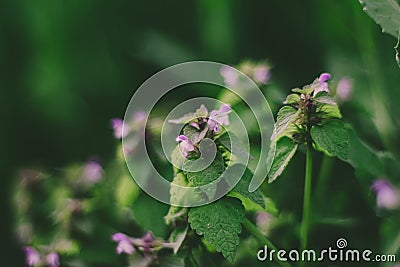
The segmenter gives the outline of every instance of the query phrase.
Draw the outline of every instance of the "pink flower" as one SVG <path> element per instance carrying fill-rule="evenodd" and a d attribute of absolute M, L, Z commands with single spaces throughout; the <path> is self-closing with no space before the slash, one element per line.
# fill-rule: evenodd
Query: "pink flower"
<path fill-rule="evenodd" d="M 24 250 L 26 258 L 26 264 L 29 266 L 36 266 L 40 264 L 41 262 L 39 253 L 33 248 L 31 247 L 25 247 Z"/>
<path fill-rule="evenodd" d="M 261 84 L 265 84 L 269 81 L 270 75 L 270 69 L 267 65 L 263 64 L 260 64 L 256 66 L 253 71 L 253 78 L 255 82 Z"/>
<path fill-rule="evenodd" d="M 387 209 L 395 209 L 399 207 L 400 205 L 400 194 L 398 190 L 388 181 L 384 179 L 378 179 L 373 182 L 372 188 L 375 192 L 377 196 L 377 204 L 378 208 Z"/>
<path fill-rule="evenodd" d="M 99 181 L 102 177 L 103 169 L 101 165 L 98 162 L 91 160 L 85 164 L 83 171 L 83 177 L 87 183 L 92 184 L 93 184 Z"/>
<path fill-rule="evenodd" d="M 46 262 L 49 267 L 58 267 L 60 265 L 59 258 L 58 254 L 54 252 L 51 253 L 46 256 Z"/>
<path fill-rule="evenodd" d="M 112 240 L 115 242 L 117 242 L 117 246 L 116 251 L 118 254 L 126 253 L 124 254 L 132 255 L 135 251 L 135 249 L 129 237 L 126 235 L 122 233 L 117 233 L 112 236 Z"/>
<path fill-rule="evenodd" d="M 230 87 L 231 87 L 237 84 L 239 76 L 237 71 L 233 68 L 228 66 L 224 66 L 220 68 L 220 73 L 224 80 L 226 85 Z"/>
<path fill-rule="evenodd" d="M 269 229 L 270 228 L 273 217 L 272 215 L 266 212 L 260 211 L 259 210 L 256 214 L 256 224 L 257 226 L 263 234 L 267 234 Z"/>
<path fill-rule="evenodd" d="M 111 125 L 114 130 L 114 134 L 115 138 L 119 139 L 125 137 L 127 134 L 127 132 L 123 132 L 123 120 L 122 120 L 118 118 L 115 118 L 111 120 Z"/>
<path fill-rule="evenodd" d="M 328 73 L 323 73 L 319 76 L 318 81 L 318 85 L 314 91 L 313 94 L 314 98 L 319 92 L 329 92 L 327 81 L 331 78 L 331 75 Z"/>
<path fill-rule="evenodd" d="M 343 77 L 339 82 L 337 86 L 336 94 L 339 99 L 343 101 L 345 101 L 349 99 L 351 94 L 353 83 L 352 85 L 352 80 L 346 77 Z"/>
<path fill-rule="evenodd" d="M 194 144 L 184 135 L 179 135 L 176 139 L 177 142 L 179 142 L 180 149 L 183 156 L 186 157 L 188 156 L 188 152 L 194 151 L 195 149 Z"/>
<path fill-rule="evenodd" d="M 223 125 L 229 125 L 229 120 L 228 113 L 229 113 L 231 109 L 230 105 L 226 104 L 223 104 L 220 108 L 219 110 L 215 110 L 211 111 L 209 117 L 208 121 L 209 129 L 214 130 L 212 131 L 217 132 L 220 130 L 220 126 Z"/>

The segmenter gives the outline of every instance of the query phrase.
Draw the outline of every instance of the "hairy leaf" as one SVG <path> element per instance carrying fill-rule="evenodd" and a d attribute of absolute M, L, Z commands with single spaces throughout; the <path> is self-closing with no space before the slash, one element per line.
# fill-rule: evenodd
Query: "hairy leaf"
<path fill-rule="evenodd" d="M 203 206 L 192 208 L 189 212 L 189 221 L 191 228 L 195 230 L 197 234 L 204 235 L 205 240 L 210 243 L 213 244 L 218 252 L 222 252 L 223 256 L 232 263 L 234 262 L 237 247 L 239 243 L 239 239 L 238 234 L 241 233 L 242 228 L 241 224 L 244 218 L 245 214 L 244 208 L 239 200 L 232 198 L 225 197 L 215 202 Z"/>
<path fill-rule="evenodd" d="M 360 0 L 360 2 L 363 6 L 363 10 L 381 27 L 383 32 L 387 33 L 397 38 L 399 34 L 400 28 L 400 6 L 397 0 Z"/>
<path fill-rule="evenodd" d="M 230 167 L 231 168 L 232 168 L 234 173 L 235 168 L 236 169 L 240 169 L 241 171 L 244 167 L 245 168 L 245 171 L 243 175 L 239 181 L 236 185 L 231 191 L 233 193 L 235 192 L 239 194 L 239 196 L 235 194 L 233 196 L 243 200 L 243 197 L 246 198 L 259 205 L 260 207 L 265 208 L 265 204 L 264 197 L 261 191 L 261 190 L 258 189 L 252 192 L 249 192 L 249 186 L 251 181 L 253 177 L 253 173 L 251 171 L 243 166 L 244 165 L 241 166 L 237 164 Z M 228 184 L 230 184 L 230 180 L 229 177 L 224 177 Z"/>
<path fill-rule="evenodd" d="M 342 117 L 338 106 L 334 99 L 326 92 L 319 92 L 316 97 L 315 100 L 317 103 L 317 110 L 321 115 L 321 117 L 325 119 L 340 118 Z"/>
<path fill-rule="evenodd" d="M 273 140 L 279 139 L 282 136 L 286 135 L 290 135 L 297 130 L 294 124 L 294 123 L 300 111 L 290 106 L 283 106 L 279 111 L 277 116 L 277 120 L 275 126 L 275 130 L 271 138 Z"/>
<path fill-rule="evenodd" d="M 216 151 L 216 155 L 213 162 L 209 166 L 203 170 L 196 172 L 187 172 L 187 178 L 191 185 L 196 186 L 200 186 L 208 184 L 219 179 L 224 171 L 225 168 L 223 159 L 220 153 Z M 210 184 L 204 191 L 209 198 L 213 198 L 215 194 L 217 187 L 217 183 L 213 184 Z M 189 169 L 196 165 L 196 161 L 185 161 L 185 169 Z"/>
<path fill-rule="evenodd" d="M 336 156 L 344 161 L 348 159 L 349 141 L 348 130 L 344 123 L 339 120 L 332 120 L 320 126 L 314 126 L 311 130 L 311 136 L 316 145 L 316 149 L 321 151 L 328 155 L 332 156 Z"/>
<path fill-rule="evenodd" d="M 271 168 L 268 175 L 268 182 L 270 183 L 274 181 L 277 177 L 281 175 L 284 170 L 297 150 L 298 146 L 291 138 L 285 136 L 281 138 L 276 142 L 276 148 L 274 152 L 271 148 L 268 158 L 269 162 L 273 159 L 272 163 Z"/>
<path fill-rule="evenodd" d="M 201 196 L 194 194 L 188 194 L 187 191 L 181 190 L 180 191 L 180 187 L 176 187 L 171 185 L 170 190 L 170 195 L 171 203 L 178 203 L 180 207 L 173 208 L 176 206 L 171 206 L 171 207 L 168 214 L 165 218 L 167 224 L 173 220 L 178 212 L 183 209 L 181 206 L 186 206 L 196 201 Z M 175 176 L 172 182 L 172 184 L 180 186 L 185 187 L 189 186 L 189 184 L 184 173 L 180 172 L 175 175 Z"/>
<path fill-rule="evenodd" d="M 284 104 L 288 104 L 289 105 L 298 103 L 300 100 L 300 96 L 297 94 L 290 94 L 286 97 L 286 101 L 285 99 Z"/>
<path fill-rule="evenodd" d="M 327 93 L 323 91 L 318 93 L 315 99 L 316 102 L 324 104 L 337 105 L 337 104 L 333 98 L 330 95 L 326 94 Z"/>

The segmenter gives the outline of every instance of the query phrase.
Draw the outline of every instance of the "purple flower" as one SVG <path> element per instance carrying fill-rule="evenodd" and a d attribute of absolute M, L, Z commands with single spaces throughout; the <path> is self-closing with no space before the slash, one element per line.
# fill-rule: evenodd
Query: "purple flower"
<path fill-rule="evenodd" d="M 319 76 L 318 80 L 318 84 L 315 90 L 314 91 L 313 95 L 314 97 L 320 92 L 329 92 L 327 81 L 331 78 L 331 75 L 328 73 L 323 73 Z"/>
<path fill-rule="evenodd" d="M 58 254 L 54 252 L 51 253 L 46 256 L 46 262 L 49 267 L 58 267 L 60 265 L 59 258 Z"/>
<path fill-rule="evenodd" d="M 223 66 L 222 68 L 221 66 L 220 73 L 221 75 L 224 79 L 226 85 L 229 86 L 233 86 L 237 84 L 239 76 L 237 71 L 233 68 L 228 66 Z"/>
<path fill-rule="evenodd" d="M 378 208 L 387 209 L 395 209 L 399 207 L 400 203 L 400 195 L 397 189 L 388 181 L 384 179 L 378 179 L 373 182 L 372 188 L 375 192 L 377 196 L 377 204 Z"/>
<path fill-rule="evenodd" d="M 176 141 L 180 142 L 179 144 L 181 152 L 184 157 L 187 157 L 188 153 L 188 152 L 196 150 L 195 149 L 194 144 L 184 135 L 179 135 L 176 139 Z"/>
<path fill-rule="evenodd" d="M 129 239 L 130 238 L 126 235 L 122 233 L 118 232 L 119 233 L 115 233 L 112 237 L 112 240 L 116 242 L 119 242 L 125 239 Z"/>
<path fill-rule="evenodd" d="M 132 243 L 132 242 L 128 236 L 122 233 L 116 233 L 112 236 L 112 240 L 115 242 L 117 242 L 117 246 L 116 251 L 118 254 L 127 253 L 125 254 L 132 255 L 135 251 L 135 249 Z"/>
<path fill-rule="evenodd" d="M 321 83 L 328 81 L 331 77 L 332 76 L 328 73 L 323 73 L 319 76 L 318 80 L 320 84 Z"/>
<path fill-rule="evenodd" d="M 253 71 L 253 78 L 255 82 L 261 84 L 265 84 L 269 81 L 270 75 L 270 69 L 267 65 L 263 64 L 260 64 L 256 66 Z"/>
<path fill-rule="evenodd" d="M 26 258 L 26 264 L 29 266 L 36 266 L 40 264 L 41 262 L 39 253 L 33 248 L 31 247 L 25 247 L 24 250 Z"/>
<path fill-rule="evenodd" d="M 87 183 L 92 184 L 93 184 L 97 182 L 102 178 L 102 174 L 103 170 L 101 165 L 98 162 L 91 160 L 85 164 L 83 171 L 83 177 Z"/>
<path fill-rule="evenodd" d="M 220 130 L 220 126 L 223 125 L 229 125 L 229 120 L 228 113 L 229 113 L 231 109 L 230 105 L 226 104 L 223 104 L 220 108 L 219 110 L 215 110 L 211 111 L 209 117 L 208 121 L 209 129 L 214 130 L 212 131 L 217 132 Z"/>
<path fill-rule="evenodd" d="M 262 233 L 267 234 L 270 227 L 273 218 L 271 214 L 270 214 L 266 212 L 260 211 L 256 213 L 256 222 L 257 226 L 260 230 Z"/>
<path fill-rule="evenodd" d="M 352 80 L 346 77 L 343 77 L 339 82 L 337 86 L 336 94 L 339 99 L 343 101 L 345 101 L 349 99 L 352 89 Z"/>
<path fill-rule="evenodd" d="M 124 132 L 123 129 L 123 124 L 124 126 L 123 120 L 122 120 L 118 118 L 115 118 L 111 120 L 111 125 L 114 130 L 114 134 L 115 138 L 119 139 L 125 137 L 127 134 L 127 132 Z"/>

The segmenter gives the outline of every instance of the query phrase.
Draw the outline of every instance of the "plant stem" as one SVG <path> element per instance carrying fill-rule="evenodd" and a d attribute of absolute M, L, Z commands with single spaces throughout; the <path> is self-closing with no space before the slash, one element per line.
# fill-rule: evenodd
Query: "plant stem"
<path fill-rule="evenodd" d="M 306 249 L 307 245 L 308 234 L 309 224 L 311 196 L 312 173 L 312 146 L 311 142 L 308 142 L 307 145 L 306 163 L 305 178 L 304 190 L 303 211 L 303 215 L 300 234 L 300 248 L 302 249 Z"/>
<path fill-rule="evenodd" d="M 265 245 L 272 250 L 278 251 L 277 247 L 261 233 L 258 229 L 249 219 L 245 218 L 243 222 L 243 225 L 249 233 L 255 237 L 261 245 Z M 280 266 L 285 267 L 290 267 L 291 265 L 287 262 L 279 261 L 276 256 L 276 252 L 275 254 L 274 252 L 273 257 Z"/>

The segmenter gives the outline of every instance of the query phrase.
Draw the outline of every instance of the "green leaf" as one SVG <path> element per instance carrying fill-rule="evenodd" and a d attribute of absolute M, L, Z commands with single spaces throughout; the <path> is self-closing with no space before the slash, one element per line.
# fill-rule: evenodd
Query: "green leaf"
<path fill-rule="evenodd" d="M 170 191 L 170 195 L 171 203 L 179 203 L 179 207 L 174 208 L 172 208 L 176 206 L 171 206 L 171 207 L 165 219 L 168 225 L 175 217 L 176 219 L 176 213 L 180 212 L 183 208 L 181 207 L 180 206 L 187 206 L 191 203 L 195 202 L 200 196 L 195 194 L 188 194 L 187 191 L 182 190 L 181 191 L 179 187 L 172 186 L 171 184 Z M 185 187 L 189 186 L 189 184 L 184 173 L 180 172 L 175 175 L 175 176 L 172 182 L 172 184 Z"/>
<path fill-rule="evenodd" d="M 338 106 L 336 102 L 329 94 L 329 93 L 323 91 L 318 93 L 314 100 L 316 101 L 317 105 L 317 112 L 320 113 L 321 118 L 325 119 L 340 118 L 342 117 Z"/>
<path fill-rule="evenodd" d="M 183 128 L 183 134 L 194 144 L 196 144 L 200 142 L 206 135 L 208 130 L 208 126 L 206 125 L 203 130 L 200 131 L 194 127 L 190 125 L 188 125 Z"/>
<path fill-rule="evenodd" d="M 396 38 L 398 37 L 400 28 L 400 8 L 399 3 L 395 0 L 360 0 L 360 2 L 363 6 L 363 10 L 382 28 L 382 32 L 388 33 Z"/>
<path fill-rule="evenodd" d="M 317 102 L 322 104 L 337 105 L 336 101 L 326 92 L 322 91 L 323 92 L 319 92 L 315 98 L 313 99 Z"/>
<path fill-rule="evenodd" d="M 297 129 L 294 123 L 296 120 L 300 111 L 290 106 L 283 106 L 279 111 L 277 116 L 277 120 L 275 124 L 275 130 L 271 138 L 273 140 L 279 139 L 282 136 L 291 136 Z"/>
<path fill-rule="evenodd" d="M 250 154 L 249 153 L 249 149 L 246 149 L 245 145 L 243 143 L 237 135 L 235 135 L 231 130 L 229 133 L 227 132 L 224 133 L 217 138 L 224 147 L 232 153 L 242 158 L 252 158 Z"/>
<path fill-rule="evenodd" d="M 319 85 L 318 78 L 311 83 L 311 84 L 305 86 L 304 85 L 302 89 L 296 88 L 292 89 L 292 92 L 300 94 L 309 95 L 314 91 L 317 85 Z"/>
<path fill-rule="evenodd" d="M 292 105 L 293 104 L 297 104 L 300 100 L 300 96 L 297 94 L 290 94 L 286 97 L 286 101 L 285 99 L 284 104 Z"/>
<path fill-rule="evenodd" d="M 187 178 L 191 185 L 196 186 L 200 186 L 208 184 L 209 185 L 204 191 L 210 199 L 214 197 L 217 188 L 217 184 L 210 184 L 211 182 L 218 180 L 221 176 L 225 169 L 223 158 L 219 152 L 216 153 L 214 160 L 208 167 L 203 170 L 196 172 L 187 172 Z M 197 163 L 196 161 L 189 161 L 191 160 L 185 162 L 185 169 L 189 169 L 194 168 Z"/>
<path fill-rule="evenodd" d="M 239 199 L 241 200 L 242 204 L 247 212 L 253 212 L 260 211 L 267 212 L 274 216 L 278 215 L 278 210 L 274 202 L 269 198 L 264 197 L 263 200 L 263 208 L 260 207 L 260 205 L 245 197 L 237 192 L 233 191 L 232 191 L 227 194 L 227 196 Z"/>
<path fill-rule="evenodd" d="M 296 88 L 292 89 L 292 92 L 300 94 L 306 94 L 307 92 L 308 91 L 299 88 Z"/>
<path fill-rule="evenodd" d="M 344 161 L 348 159 L 349 143 L 348 129 L 344 123 L 339 120 L 332 120 L 320 126 L 316 126 L 312 127 L 311 132 L 311 136 L 316 145 L 316 149 L 321 151 L 330 156 L 336 156 L 340 159 Z"/>
<path fill-rule="evenodd" d="M 242 200 L 242 197 L 246 198 L 259 205 L 260 207 L 265 208 L 265 204 L 264 197 L 260 189 L 258 189 L 252 192 L 249 192 L 249 186 L 251 181 L 253 177 L 253 173 L 248 169 L 246 168 L 244 174 L 236 185 L 231 191 L 232 193 L 236 192 L 241 196 L 234 195 L 234 197 L 237 197 Z M 233 173 L 235 173 L 234 169 L 239 169 L 241 170 L 246 167 L 237 164 L 232 166 L 231 166 Z M 224 177 L 227 183 L 230 185 L 230 181 L 229 177 Z"/>
<path fill-rule="evenodd" d="M 271 161 L 273 157 L 271 168 L 268 175 L 268 182 L 270 183 L 274 181 L 277 177 L 281 175 L 284 170 L 297 150 L 298 146 L 291 138 L 285 136 L 279 139 L 276 143 L 276 148 L 274 152 L 271 148 L 268 156 L 268 160 Z"/>
<path fill-rule="evenodd" d="M 198 235 L 203 235 L 206 241 L 214 245 L 217 251 L 222 253 L 224 257 L 233 263 L 236 255 L 236 249 L 239 243 L 239 239 L 238 235 L 242 230 L 241 224 L 245 215 L 245 211 L 240 201 L 233 198 L 223 198 L 208 205 L 192 208 L 189 212 L 189 221 L 191 228 L 195 230 Z"/>
<path fill-rule="evenodd" d="M 321 115 L 319 116 L 324 119 L 329 119 L 338 118 L 338 119 L 342 118 L 339 108 L 337 104 L 331 105 L 332 104 L 317 103 L 317 113 L 318 111 Z"/>
<path fill-rule="evenodd" d="M 371 178 L 375 178 L 379 176 L 384 174 L 384 168 L 383 163 L 380 158 L 378 153 L 372 149 L 359 138 L 352 128 L 348 130 L 349 142 L 349 153 L 347 162 L 352 165 L 355 170 L 356 170 L 356 174 L 362 174 L 360 175 L 356 175 L 363 178 L 368 176 Z"/>
<path fill-rule="evenodd" d="M 200 108 L 195 111 L 197 112 L 187 114 L 177 119 L 168 120 L 169 123 L 180 124 L 185 124 L 196 119 L 200 117 L 206 117 L 208 113 L 208 112 L 205 106 L 203 105 L 202 104 Z"/>

